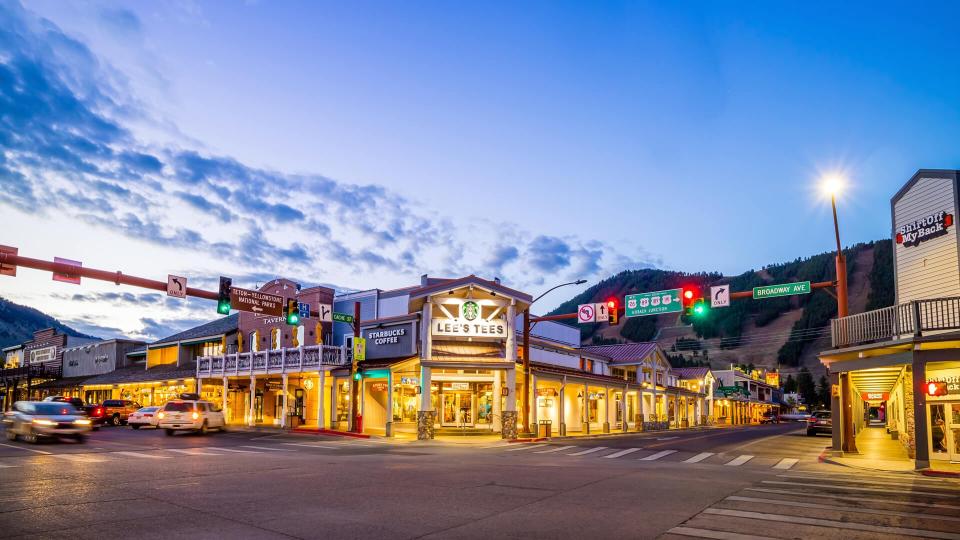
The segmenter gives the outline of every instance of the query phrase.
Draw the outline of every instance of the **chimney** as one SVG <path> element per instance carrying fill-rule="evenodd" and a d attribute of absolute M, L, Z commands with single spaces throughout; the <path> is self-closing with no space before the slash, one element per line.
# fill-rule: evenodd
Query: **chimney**
<path fill-rule="evenodd" d="M 427 286 L 428 284 L 428 274 L 422 274 L 420 279 L 421 283 L 421 286 Z"/>
<path fill-rule="evenodd" d="M 495 277 L 494 280 L 494 282 L 498 285 L 502 284 L 501 283 L 501 281 L 499 277 Z"/>

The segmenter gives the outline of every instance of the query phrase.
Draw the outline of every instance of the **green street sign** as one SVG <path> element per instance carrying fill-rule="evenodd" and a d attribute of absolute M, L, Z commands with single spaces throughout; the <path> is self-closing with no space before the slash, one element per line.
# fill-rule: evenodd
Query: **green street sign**
<path fill-rule="evenodd" d="M 355 316 L 336 312 L 332 312 L 332 319 L 334 322 L 353 323 L 354 321 L 354 317 Z"/>
<path fill-rule="evenodd" d="M 770 285 L 753 288 L 753 299 L 761 299 L 786 296 L 802 294 L 809 294 L 811 291 L 811 281 L 805 281 L 799 282 L 775 285 Z"/>
<path fill-rule="evenodd" d="M 682 311 L 681 289 L 672 289 L 668 290 L 627 295 L 625 298 L 625 317 L 655 315 L 670 313 L 678 313 Z"/>

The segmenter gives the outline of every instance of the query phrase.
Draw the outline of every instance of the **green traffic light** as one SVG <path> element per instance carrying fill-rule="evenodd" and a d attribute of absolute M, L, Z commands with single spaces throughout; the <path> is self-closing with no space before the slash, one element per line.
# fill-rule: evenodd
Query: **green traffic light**
<path fill-rule="evenodd" d="M 361 380 L 362 377 L 360 372 L 356 372 L 354 376 L 354 379 L 358 381 Z"/>
<path fill-rule="evenodd" d="M 294 313 L 292 313 L 288 315 L 287 320 L 287 324 L 290 325 L 297 325 L 299 322 L 299 315 Z"/>
<path fill-rule="evenodd" d="M 229 302 L 222 301 L 218 302 L 217 309 L 218 314 L 228 315 L 231 310 L 231 306 Z"/>

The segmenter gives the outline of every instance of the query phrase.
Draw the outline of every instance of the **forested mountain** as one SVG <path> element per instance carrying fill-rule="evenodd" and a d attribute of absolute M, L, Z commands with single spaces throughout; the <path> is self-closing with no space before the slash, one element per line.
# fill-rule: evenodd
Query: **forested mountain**
<path fill-rule="evenodd" d="M 707 317 L 690 321 L 676 315 L 628 318 L 613 327 L 605 323 L 581 325 L 582 341 L 588 344 L 657 340 L 677 365 L 711 365 L 725 368 L 731 363 L 784 368 L 788 372 L 805 365 L 813 371 L 820 371 L 815 353 L 829 347 L 829 320 L 836 316 L 836 301 L 830 290 L 814 290 L 811 294 L 758 300 L 734 300 L 729 308 L 712 309 Z M 601 282 L 559 306 L 551 314 L 575 312 L 578 304 L 616 298 L 622 303 L 624 294 L 678 288 L 686 284 L 695 284 L 708 294 L 710 285 L 728 284 L 732 291 L 748 291 L 757 286 L 798 281 L 833 281 L 835 277 L 834 253 L 828 252 L 745 272 L 737 276 L 723 276 L 714 272 L 686 273 L 648 269 L 622 272 Z M 850 312 L 855 313 L 892 305 L 894 298 L 892 244 L 889 239 L 850 246 L 846 250 Z"/>
<path fill-rule="evenodd" d="M 0 297 L 0 348 L 24 342 L 32 338 L 35 331 L 47 328 L 54 328 L 58 331 L 68 335 L 87 338 L 95 337 L 83 334 L 63 324 L 59 321 L 33 308 L 16 304 Z"/>

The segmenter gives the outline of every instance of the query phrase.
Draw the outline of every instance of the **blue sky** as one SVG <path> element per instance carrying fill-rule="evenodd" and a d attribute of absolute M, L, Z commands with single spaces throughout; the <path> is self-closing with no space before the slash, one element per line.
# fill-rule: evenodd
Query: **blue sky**
<path fill-rule="evenodd" d="M 839 206 L 845 244 L 889 236 L 889 197 L 919 168 L 958 168 L 960 41 L 951 25 L 959 11 L 952 3 L 654 3 L 544 2 L 500 3 L 164 2 L 0 2 L 0 106 L 0 209 L 14 225 L 0 230 L 0 244 L 17 245 L 26 256 L 79 258 L 87 265 L 152 276 L 183 272 L 204 286 L 223 273 L 248 286 L 277 275 L 353 289 L 406 286 L 421 275 L 484 274 L 535 294 L 564 279 L 584 278 L 594 282 L 622 269 L 648 267 L 733 273 L 830 249 L 833 229 L 827 208 L 814 189 L 820 175 L 841 171 L 851 183 Z M 115 286 L 87 283 L 80 290 L 26 269 L 17 279 L 0 279 L 0 295 L 43 309 L 92 332 L 150 337 L 213 315 L 212 306 L 119 294 Z M 558 292 L 543 300 L 546 310 L 569 296 Z"/>

